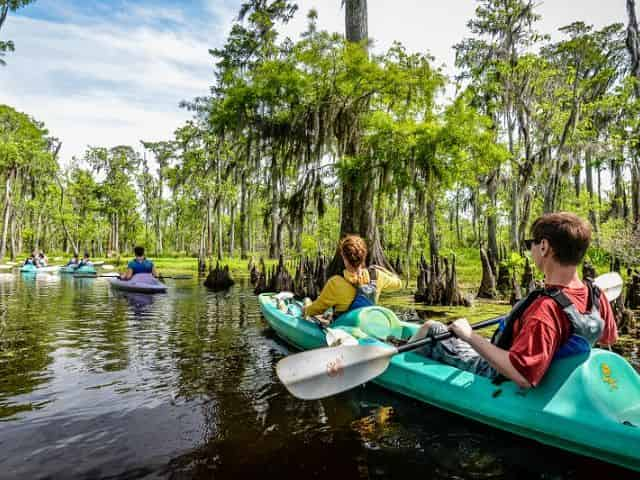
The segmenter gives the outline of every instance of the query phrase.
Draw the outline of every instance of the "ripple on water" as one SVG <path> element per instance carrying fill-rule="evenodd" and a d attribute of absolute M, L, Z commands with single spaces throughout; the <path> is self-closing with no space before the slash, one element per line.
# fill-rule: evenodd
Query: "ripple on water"
<path fill-rule="evenodd" d="M 106 279 L 28 278 L 13 276 L 11 280 L 0 279 L 0 310 L 5 311 L 0 356 L 0 477 L 119 478 L 157 477 L 176 478 L 233 478 L 274 476 L 280 479 L 324 476 L 340 478 L 413 478 L 418 471 L 423 478 L 575 478 L 577 467 L 586 478 L 603 465 L 537 445 L 370 386 L 320 401 L 304 402 L 291 397 L 276 378 L 274 365 L 290 351 L 264 324 L 255 297 L 243 278 L 229 293 L 214 294 L 205 290 L 197 280 L 170 283 L 167 295 L 126 294 L 111 290 Z M 620 479 L 626 472 L 608 468 Z"/>

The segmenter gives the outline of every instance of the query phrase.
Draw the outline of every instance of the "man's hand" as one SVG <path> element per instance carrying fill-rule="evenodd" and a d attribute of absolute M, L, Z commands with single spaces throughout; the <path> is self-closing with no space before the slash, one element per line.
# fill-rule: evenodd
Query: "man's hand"
<path fill-rule="evenodd" d="M 454 335 L 464 341 L 469 342 L 473 331 L 472 330 L 471 326 L 466 318 L 456 319 L 449 327 L 449 330 L 454 333 Z"/>

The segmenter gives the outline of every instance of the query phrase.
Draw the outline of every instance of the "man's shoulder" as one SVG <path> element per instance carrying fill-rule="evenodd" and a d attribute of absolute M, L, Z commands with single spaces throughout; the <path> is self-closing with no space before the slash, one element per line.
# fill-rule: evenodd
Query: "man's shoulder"
<path fill-rule="evenodd" d="M 562 311 L 560 305 L 550 295 L 542 294 L 532 301 L 532 302 L 523 313 L 523 319 L 534 318 L 544 321 L 548 320 L 551 321 L 558 319 Z"/>

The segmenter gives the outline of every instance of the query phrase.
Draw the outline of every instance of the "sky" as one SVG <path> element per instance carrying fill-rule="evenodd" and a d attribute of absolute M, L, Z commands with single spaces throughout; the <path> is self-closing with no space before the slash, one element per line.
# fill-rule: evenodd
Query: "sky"
<path fill-rule="evenodd" d="M 130 145 L 141 149 L 140 141 L 169 140 L 175 130 L 191 117 L 191 113 L 179 107 L 179 102 L 207 94 L 213 79 L 213 62 L 207 50 L 223 45 L 242 0 L 38 0 L 9 16 L 0 32 L 0 40 L 14 40 L 17 51 L 5 57 L 8 66 L 0 68 L 0 104 L 7 104 L 45 123 L 51 134 L 63 142 L 60 161 L 67 166 L 75 155 L 80 159 L 88 146 Z M 466 24 L 473 15 L 476 5 L 475 0 L 369 0 L 369 35 L 374 41 L 374 49 L 383 50 L 397 39 L 411 51 L 430 52 L 449 74 L 454 74 L 452 46 L 468 35 Z M 626 23 L 625 0 L 548 0 L 540 3 L 538 11 L 542 16 L 538 30 L 560 40 L 557 28 L 577 20 L 600 27 L 615 22 Z M 339 0 L 300 0 L 298 13 L 291 23 L 283 28 L 283 34 L 296 38 L 306 25 L 306 14 L 311 7 L 319 12 L 318 24 L 321 29 L 344 32 L 344 19 Z"/>

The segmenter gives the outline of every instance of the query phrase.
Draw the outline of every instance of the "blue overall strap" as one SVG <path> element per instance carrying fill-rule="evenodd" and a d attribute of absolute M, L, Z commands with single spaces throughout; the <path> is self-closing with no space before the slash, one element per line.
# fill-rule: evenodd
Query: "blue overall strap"
<path fill-rule="evenodd" d="M 376 289 L 377 273 L 374 267 L 369 267 L 369 273 L 370 279 L 368 284 L 356 287 L 356 294 L 347 311 L 350 311 L 359 308 L 374 306 L 375 304 Z"/>

